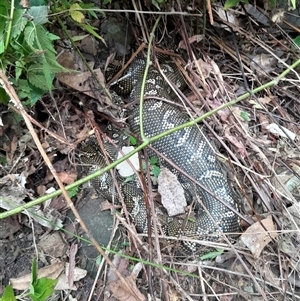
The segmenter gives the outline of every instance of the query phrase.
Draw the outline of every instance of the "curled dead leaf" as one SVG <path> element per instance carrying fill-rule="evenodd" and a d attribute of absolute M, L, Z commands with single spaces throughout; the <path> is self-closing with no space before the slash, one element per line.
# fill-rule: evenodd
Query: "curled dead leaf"
<path fill-rule="evenodd" d="M 241 239 L 243 243 L 247 246 L 255 258 L 259 257 L 263 249 L 270 241 L 276 237 L 277 237 L 277 233 L 275 231 L 276 229 L 271 217 L 269 217 L 259 222 L 257 222 L 252 225 L 242 234 Z"/>

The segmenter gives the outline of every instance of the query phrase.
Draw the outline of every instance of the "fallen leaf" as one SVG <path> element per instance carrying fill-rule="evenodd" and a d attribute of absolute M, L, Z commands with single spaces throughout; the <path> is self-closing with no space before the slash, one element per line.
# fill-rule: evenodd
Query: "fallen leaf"
<path fill-rule="evenodd" d="M 89 96 L 96 99 L 100 99 L 100 97 L 101 93 L 99 91 L 99 95 L 94 91 L 95 87 L 93 83 L 93 78 L 90 72 L 88 71 L 84 72 L 60 73 L 56 75 L 59 81 L 67 86 L 72 88 Z M 96 69 L 92 71 L 97 80 L 100 84 L 100 85 L 105 86 L 105 81 L 104 76 L 101 70 L 100 69 Z"/>
<path fill-rule="evenodd" d="M 191 44 L 195 42 L 197 43 L 204 39 L 205 35 L 203 34 L 197 34 L 199 35 L 194 35 L 188 39 L 188 43 Z M 182 39 L 179 43 L 178 48 L 182 49 L 186 49 L 186 46 L 184 41 Z"/>
<path fill-rule="evenodd" d="M 62 183 L 66 184 L 70 184 L 74 183 L 75 179 L 77 178 L 77 174 L 75 170 L 75 169 L 72 170 L 60 172 L 58 174 L 59 177 L 62 182 Z"/>
<path fill-rule="evenodd" d="M 126 276 L 125 280 L 130 288 L 131 288 L 131 291 L 128 291 L 127 287 L 125 286 L 121 280 L 118 280 L 110 283 L 109 286 L 112 293 L 115 298 L 120 301 L 142 301 L 146 300 L 145 296 L 141 293 L 137 287 L 135 282 L 135 278 L 131 275 L 127 277 Z"/>
<path fill-rule="evenodd" d="M 58 262 L 40 269 L 38 269 L 37 279 L 44 277 L 52 279 L 57 279 L 64 269 L 64 262 Z M 32 277 L 31 273 L 18 278 L 11 278 L 10 281 L 11 286 L 15 289 L 20 290 L 27 290 L 32 279 Z"/>
<path fill-rule="evenodd" d="M 26 182 L 22 176 L 23 175 L 9 175 L 0 179 L 0 207 L 4 209 L 9 210 L 16 208 L 18 206 L 26 203 L 22 200 L 25 198 L 27 190 L 23 188 Z M 28 209 L 23 213 L 28 215 L 43 226 L 56 230 L 62 227 L 63 223 L 61 219 L 56 216 L 54 211 L 48 212 L 44 209 L 44 211 L 41 210 L 40 206 L 35 206 Z"/>
<path fill-rule="evenodd" d="M 247 246 L 255 258 L 259 257 L 263 249 L 270 241 L 276 237 L 277 237 L 277 233 L 275 231 L 276 229 L 271 217 L 269 217 L 259 222 L 257 222 L 252 225 L 242 234 L 241 239 L 243 243 Z M 265 229 L 261 226 L 264 225 Z"/>
<path fill-rule="evenodd" d="M 55 285 L 55 290 L 67 290 L 65 289 L 77 290 L 76 286 L 74 284 L 71 288 L 68 283 L 69 264 L 67 262 L 65 266 L 65 270 L 58 278 L 58 282 L 56 286 Z M 87 271 L 83 269 L 76 267 L 75 268 L 73 274 L 73 279 L 74 281 L 78 281 L 83 278 L 87 275 Z"/>
<path fill-rule="evenodd" d="M 53 232 L 53 233 L 43 236 L 43 238 L 39 241 L 38 246 L 43 250 L 46 255 L 51 257 L 52 258 L 56 258 L 61 257 L 65 254 L 67 249 L 67 245 L 66 243 L 58 232 Z"/>
<path fill-rule="evenodd" d="M 263 53 L 258 55 L 250 56 L 250 57 L 251 60 L 250 65 L 256 72 L 260 74 L 260 73 L 264 74 L 265 73 L 269 73 L 274 70 L 275 66 L 277 62 L 277 59 L 273 56 L 269 54 L 265 54 Z"/>
<path fill-rule="evenodd" d="M 77 252 L 78 248 L 78 245 L 73 243 L 72 244 L 70 248 L 69 262 L 68 277 L 68 284 L 71 288 L 72 287 L 74 282 L 75 264 L 75 256 Z"/>
<path fill-rule="evenodd" d="M 277 136 L 279 136 L 285 138 L 289 138 L 294 141 L 296 137 L 296 134 L 295 134 L 286 128 L 282 126 L 280 128 L 277 124 L 273 123 L 271 124 L 269 124 L 266 128 L 268 131 Z"/>

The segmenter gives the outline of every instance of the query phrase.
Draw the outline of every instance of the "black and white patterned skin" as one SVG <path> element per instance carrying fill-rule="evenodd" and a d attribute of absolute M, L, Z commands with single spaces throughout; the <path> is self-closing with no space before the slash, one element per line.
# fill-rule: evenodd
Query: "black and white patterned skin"
<path fill-rule="evenodd" d="M 175 132 L 154 142 L 151 146 L 171 161 L 179 168 L 205 187 L 212 195 L 204 190 L 180 172 L 176 171 L 179 179 L 186 191 L 186 195 L 191 195 L 191 200 L 198 204 L 195 221 L 181 219 L 176 217 L 171 218 L 157 208 L 158 217 L 165 234 L 169 236 L 176 236 L 181 235 L 197 239 L 217 240 L 221 233 L 237 233 L 239 229 L 239 221 L 236 214 L 214 197 L 215 195 L 233 208 L 237 209 L 237 201 L 236 196 L 222 169 L 213 149 L 197 126 L 191 126 Z M 146 80 L 143 109 L 143 117 L 144 133 L 146 137 L 151 137 L 189 121 L 188 115 L 179 108 L 156 98 L 167 99 L 172 98 L 170 90 L 165 81 L 158 71 L 151 66 Z M 143 193 L 140 188 L 134 187 L 133 183 L 119 184 L 129 213 L 139 232 L 147 233 L 146 208 L 144 202 Z M 135 103 L 140 97 L 142 80 L 146 62 L 141 63 L 140 57 L 130 65 L 125 73 L 126 82 L 119 82 L 122 87 L 121 91 L 132 89 L 128 100 Z M 134 105 L 128 112 L 128 121 L 131 131 L 140 136 L 139 105 Z M 184 253 L 199 253 L 199 245 L 193 242 L 182 241 L 180 251 Z M 172 65 L 162 64 L 162 70 L 174 81 L 179 80 L 175 84 L 180 87 L 180 81 L 175 73 L 179 72 Z M 175 169 L 161 159 L 161 164 L 173 170 Z M 155 95 L 155 99 L 150 97 Z"/>

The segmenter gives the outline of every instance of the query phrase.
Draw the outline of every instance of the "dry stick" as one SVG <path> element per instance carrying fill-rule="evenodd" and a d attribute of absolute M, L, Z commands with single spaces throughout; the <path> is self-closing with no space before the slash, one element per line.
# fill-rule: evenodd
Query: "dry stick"
<path fill-rule="evenodd" d="M 249 38 L 266 50 L 287 67 L 289 67 L 288 64 L 274 54 L 271 48 L 267 46 L 256 38 Z M 245 86 L 248 92 L 249 91 L 250 91 L 243 71 L 245 66 L 243 65 L 242 64 L 241 60 L 241 56 L 238 50 L 234 36 L 233 35 L 234 40 L 234 44 L 237 55 L 237 59 L 241 69 Z M 289 137 L 285 130 L 275 119 L 268 111 L 262 103 L 256 97 L 253 93 L 251 93 L 253 97 L 255 97 L 258 102 L 272 121 L 277 124 L 284 133 Z M 282 187 L 285 187 L 275 173 L 268 162 L 266 162 L 266 165 L 275 176 L 278 182 L 280 183 Z M 258 215 L 256 213 L 254 209 L 253 211 L 257 217 L 259 222 L 263 228 L 267 231 L 261 221 Z M 299 150 L 299 148 L 297 144 L 291 139 L 290 138 L 291 143 Z M 268 202 L 261 196 L 266 206 L 268 207 Z M 288 195 L 293 198 L 286 188 L 285 189 L 285 190 L 287 194 Z M 279 220 L 275 217 L 276 220 L 279 226 Z M 260 189 L 256 191 L 261 195 Z M 274 241 L 275 240 L 271 237 L 272 241 Z M 250 181 L 252 180 L 251 178 Z"/>
<path fill-rule="evenodd" d="M 250 271 L 244 263 L 242 259 L 233 247 L 232 248 L 236 254 L 242 264 L 249 274 L 253 276 Z M 252 277 L 252 278 L 256 284 L 257 288 L 260 292 L 265 300 L 267 300 L 267 297 L 261 288 L 255 280 L 254 277 Z M 187 42 L 186 44 L 186 48 L 190 50 L 190 54 L 192 58 L 192 52 Z M 224 234 L 224 237 L 227 243 L 231 246 L 232 246 L 230 242 Z M 209 216 L 211 217 L 209 212 L 208 212 L 206 208 L 204 208 L 204 209 Z M 206 191 L 208 190 L 204 188 L 206 187 L 200 187 L 203 189 Z M 220 201 L 224 204 L 223 200 Z M 231 210 L 235 212 L 237 211 L 235 210 Z M 211 194 L 211 192 L 207 192 L 210 194 Z M 184 25 L 183 28 L 185 29 Z M 184 29 L 183 32 L 185 33 Z M 202 186 L 201 184 L 200 186 Z M 226 205 L 227 207 L 227 204 Z"/>
<path fill-rule="evenodd" d="M 119 196 L 119 199 L 122 205 L 123 209 L 127 222 L 131 221 L 130 220 L 126 205 L 124 201 L 124 199 L 122 195 L 121 190 L 115 177 L 115 175 L 112 169 L 109 171 L 113 180 L 114 184 L 114 189 L 115 187 Z M 93 127 L 97 129 L 95 132 L 96 137 L 99 145 L 105 158 L 106 162 L 107 165 L 111 164 L 110 163 L 108 156 L 104 148 L 103 142 L 99 134 L 100 131 L 103 137 L 103 134 L 95 122 L 89 118 L 89 121 Z M 138 173 L 130 161 L 131 160 L 127 160 L 127 162 L 131 167 L 134 172 L 139 180 Z M 136 243 L 135 238 L 134 240 L 135 236 L 133 236 L 133 243 L 137 251 L 139 256 L 141 257 L 141 255 Z M 109 137 L 105 135 L 107 140 L 114 145 L 114 146 L 117 150 L 119 148 Z M 122 155 L 124 156 L 123 150 L 119 150 Z M 141 187 L 143 187 L 141 182 L 140 180 Z M 115 218 L 118 215 L 114 214 Z M 115 210 L 112 212 L 115 213 Z"/>
<path fill-rule="evenodd" d="M 213 17 L 212 11 L 211 2 L 210 0 L 206 0 L 207 10 L 209 15 L 210 23 L 212 26 L 214 22 Z M 205 15 L 205 12 L 204 13 Z"/>
<path fill-rule="evenodd" d="M 20 112 L 25 122 L 40 153 L 48 167 L 55 179 L 62 192 L 62 193 L 75 216 L 79 221 L 82 227 L 87 234 L 89 238 L 102 256 L 103 256 L 115 271 L 117 275 L 128 290 L 137 300 L 141 300 L 135 293 L 131 288 L 123 277 L 97 242 L 92 236 L 89 232 L 85 224 L 80 217 L 64 186 L 61 181 L 54 168 L 51 162 L 45 152 L 33 127 L 23 106 L 15 91 L 2 70 L 0 70 L 0 83 L 10 98 L 10 100 L 13 104 Z"/>
<path fill-rule="evenodd" d="M 127 62 L 119 72 L 107 83 L 108 88 L 115 80 L 117 80 L 119 77 L 124 71 L 135 58 L 139 53 L 145 46 L 147 44 L 143 43 L 138 47 L 138 48 Z"/>
<path fill-rule="evenodd" d="M 105 172 L 131 157 L 131 156 L 150 144 L 165 136 L 187 127 L 193 126 L 208 117 L 218 112 L 219 111 L 234 105 L 252 95 L 267 88 L 275 85 L 286 76 L 289 72 L 297 67 L 300 63 L 300 58 L 274 79 L 254 89 L 250 92 L 245 93 L 233 100 L 214 109 L 209 112 L 202 115 L 202 116 L 175 127 L 148 139 L 148 140 L 144 142 L 134 150 L 130 152 L 122 158 L 117 160 L 108 166 L 98 171 L 93 174 L 75 182 L 65 187 L 68 189 L 68 190 L 89 181 L 94 178 L 101 175 Z M 61 194 L 61 189 L 54 192 L 44 196 L 38 198 L 16 208 L 0 213 L 0 219 L 16 214 L 27 208 L 37 205 L 45 201 Z"/>
<path fill-rule="evenodd" d="M 141 187 L 143 187 L 145 203 L 146 203 L 146 209 L 148 224 L 147 222 L 148 230 L 148 237 L 149 251 L 148 249 L 149 255 L 149 260 L 152 261 L 151 234 L 151 218 L 149 210 L 149 196 L 148 192 L 147 187 L 143 173 L 142 172 L 142 176 L 140 180 L 142 183 L 141 182 Z M 149 41 L 148 31 L 144 30 L 148 27 L 146 27 L 146 22 L 143 14 L 136 13 L 136 15 L 140 25 L 144 41 L 145 42 Z M 148 271 L 148 276 L 147 274 L 150 294 L 154 299 L 154 295 L 153 293 L 152 284 L 151 269 L 149 266 Z M 138 13 L 138 9 L 136 5 L 135 1 L 132 1 L 133 6 Z M 141 157 L 139 154 L 139 162 L 140 166 L 142 166 Z M 145 43 L 143 43 L 139 48 L 139 49 L 143 49 L 145 45 Z M 135 58 L 135 56 L 134 55 L 131 59 L 131 60 Z M 139 7 L 140 6 L 140 2 L 138 2 Z M 140 47 L 143 46 L 142 48 Z"/>
<path fill-rule="evenodd" d="M 143 120 L 143 107 L 145 91 L 145 85 L 148 73 L 151 63 L 150 59 L 151 51 L 150 52 L 152 42 L 154 38 L 154 34 L 160 20 L 160 16 L 159 16 L 156 21 L 150 34 L 149 41 L 149 43 L 147 53 L 146 64 L 143 76 L 142 84 L 140 94 L 140 100 L 139 104 L 140 108 L 139 110 L 140 130 L 140 135 L 143 142 L 145 142 L 149 139 L 144 135 Z M 148 227 L 150 226 L 151 222 L 151 218 L 148 213 L 150 208 L 147 196 L 149 194 L 147 194 L 145 199 L 146 201 L 147 215 L 148 223 Z M 154 300 L 154 295 L 152 289 L 150 273 L 151 271 L 149 267 L 149 287 L 151 295 Z M 154 230 L 155 236 L 157 241 L 158 234 L 156 222 L 155 218 L 153 218 Z M 169 300 L 169 297 L 164 282 L 162 282 L 163 289 L 165 297 L 167 301 Z M 154 214 L 155 212 L 154 207 L 152 204 L 151 209 L 152 210 Z M 158 252 L 158 254 L 160 254 L 159 245 L 160 244 L 157 244 Z M 149 238 L 148 238 L 150 241 L 150 233 L 147 234 L 149 234 Z M 152 254 L 150 249 L 150 256 Z M 160 260 L 161 260 L 161 256 L 160 255 Z"/>
<path fill-rule="evenodd" d="M 27 117 L 31 123 L 35 124 L 38 127 L 50 136 L 51 136 L 62 143 L 70 145 L 70 144 L 67 140 L 51 131 L 43 126 L 43 125 L 36 121 L 32 116 L 28 115 L 27 116 Z M 16 109 L 13 105 L 9 104 L 8 103 L 8 107 L 14 111 L 15 112 L 19 114 L 20 114 L 20 111 Z"/>

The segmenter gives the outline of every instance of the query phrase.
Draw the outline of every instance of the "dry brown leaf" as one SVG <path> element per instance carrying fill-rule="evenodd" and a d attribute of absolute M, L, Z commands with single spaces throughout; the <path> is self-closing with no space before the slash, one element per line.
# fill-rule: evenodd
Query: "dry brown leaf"
<path fill-rule="evenodd" d="M 61 274 L 58 278 L 58 282 L 56 286 L 55 285 L 55 290 L 67 290 L 65 289 L 77 290 L 76 286 L 75 285 L 71 286 L 69 286 L 68 281 L 69 265 L 70 264 L 66 263 L 65 268 L 65 272 Z M 73 274 L 73 279 L 74 281 L 78 281 L 83 278 L 87 275 L 87 271 L 83 269 L 76 267 L 75 268 Z"/>
<path fill-rule="evenodd" d="M 95 88 L 92 83 L 93 81 L 91 73 L 88 71 L 84 72 L 77 73 L 79 72 L 69 73 L 61 73 L 57 74 L 57 77 L 59 81 L 67 86 L 72 88 L 89 96 L 93 98 L 98 98 L 93 91 L 95 90 Z M 101 70 L 96 68 L 93 72 L 97 79 L 100 84 L 100 85 L 104 86 L 105 81 L 104 76 Z"/>
<path fill-rule="evenodd" d="M 57 279 L 57 278 L 61 273 L 64 269 L 64 262 L 58 262 L 40 269 L 38 269 L 38 274 L 37 278 L 39 279 L 43 277 L 46 277 L 52 279 Z M 29 287 L 30 282 L 32 277 L 31 273 L 24 276 L 17 278 L 12 278 L 10 279 L 10 283 L 13 288 L 13 289 L 22 290 L 27 290 Z"/>
<path fill-rule="evenodd" d="M 39 247 L 43 250 L 45 254 L 54 258 L 62 257 L 66 252 L 67 248 L 67 244 L 66 243 L 58 232 L 53 232 L 52 234 L 46 235 L 42 238 L 38 244 Z"/>
<path fill-rule="evenodd" d="M 233 136 L 231 135 L 230 130 L 231 129 L 227 128 L 225 130 L 225 136 L 231 144 L 235 145 L 237 149 L 236 150 L 240 155 L 243 159 L 247 154 L 247 152 L 244 144 L 239 141 Z"/>
<path fill-rule="evenodd" d="M 119 300 L 120 301 L 142 301 L 146 300 L 145 296 L 141 293 L 137 287 L 135 282 L 135 278 L 131 275 L 127 277 L 126 276 L 125 280 L 128 284 L 128 285 L 131 289 L 135 295 L 132 295 L 132 293 L 128 291 L 126 286 L 124 286 L 123 282 L 120 280 L 115 281 L 110 283 L 109 286 L 111 291 L 115 298 Z"/>
<path fill-rule="evenodd" d="M 72 244 L 70 248 L 69 262 L 69 266 L 68 279 L 68 284 L 71 288 L 72 287 L 74 282 L 75 266 L 75 256 L 77 252 L 78 248 L 78 245 L 73 243 Z"/>
<path fill-rule="evenodd" d="M 201 59 L 198 59 L 196 64 L 201 70 L 201 72 L 204 78 L 208 78 L 213 69 L 211 64 L 208 63 Z M 196 69 L 197 71 L 197 66 Z"/>
<path fill-rule="evenodd" d="M 92 55 L 95 56 L 97 55 L 97 50 L 95 38 L 92 35 L 88 35 L 82 39 L 80 47 L 81 51 L 85 51 L 84 52 Z"/>
<path fill-rule="evenodd" d="M 186 199 L 185 198 L 184 191 L 176 175 L 175 175 L 165 167 L 161 167 L 160 173 L 158 177 L 158 191 L 161 196 L 161 200 L 164 207 L 167 211 L 169 216 L 174 216 L 179 214 L 183 214 L 187 205 Z"/>
<path fill-rule="evenodd" d="M 195 42 L 197 43 L 204 39 L 205 36 L 202 34 L 198 34 L 200 35 L 194 35 L 188 39 L 188 43 L 191 44 Z M 182 39 L 179 43 L 178 48 L 182 49 L 186 49 L 186 46 L 184 41 Z"/>
<path fill-rule="evenodd" d="M 58 175 L 63 184 L 69 184 L 74 183 L 74 182 L 77 177 L 77 172 L 76 174 L 75 170 L 70 170 L 72 171 L 67 171 L 59 172 Z"/>
<path fill-rule="evenodd" d="M 78 66 L 76 66 L 76 60 L 75 55 L 76 55 L 74 51 L 70 50 L 71 51 L 66 51 L 65 49 L 63 50 L 62 50 L 57 58 L 58 63 L 67 69 L 71 69 L 75 71 L 76 70 Z"/>
<path fill-rule="evenodd" d="M 271 217 L 269 217 L 261 221 L 262 225 L 258 222 L 257 222 L 252 225 L 242 234 L 241 239 L 243 243 L 247 246 L 255 258 L 259 257 L 263 249 L 271 240 L 277 236 L 276 229 Z M 261 226 L 264 225 L 265 229 Z"/>
<path fill-rule="evenodd" d="M 18 137 L 14 135 L 10 142 L 10 143 L 6 150 L 6 156 L 7 164 L 11 166 L 14 158 L 14 154 L 18 146 Z"/>
<path fill-rule="evenodd" d="M 268 104 L 272 101 L 273 101 L 275 97 L 273 96 L 267 96 L 263 97 L 259 97 L 258 99 L 260 103 L 264 104 Z"/>
<path fill-rule="evenodd" d="M 25 203 L 23 200 L 26 195 L 26 189 L 22 187 L 24 187 L 26 182 L 24 177 L 22 175 L 9 175 L 4 177 L 0 179 L 0 184 L 2 185 L 1 189 L 0 198 L 0 207 L 4 209 L 9 210 L 15 208 L 19 205 L 23 205 Z M 45 213 L 45 208 L 43 212 L 39 206 L 35 206 L 32 208 L 27 209 L 25 213 L 27 214 L 40 224 L 51 229 L 59 229 L 63 225 L 61 219 L 53 215 L 49 211 L 49 214 Z"/>
<path fill-rule="evenodd" d="M 250 63 L 253 68 L 257 73 L 261 73 L 263 70 L 263 73 L 269 73 L 274 70 L 274 68 L 277 62 L 277 59 L 271 55 L 262 53 L 257 55 L 251 56 L 251 63 Z"/>

